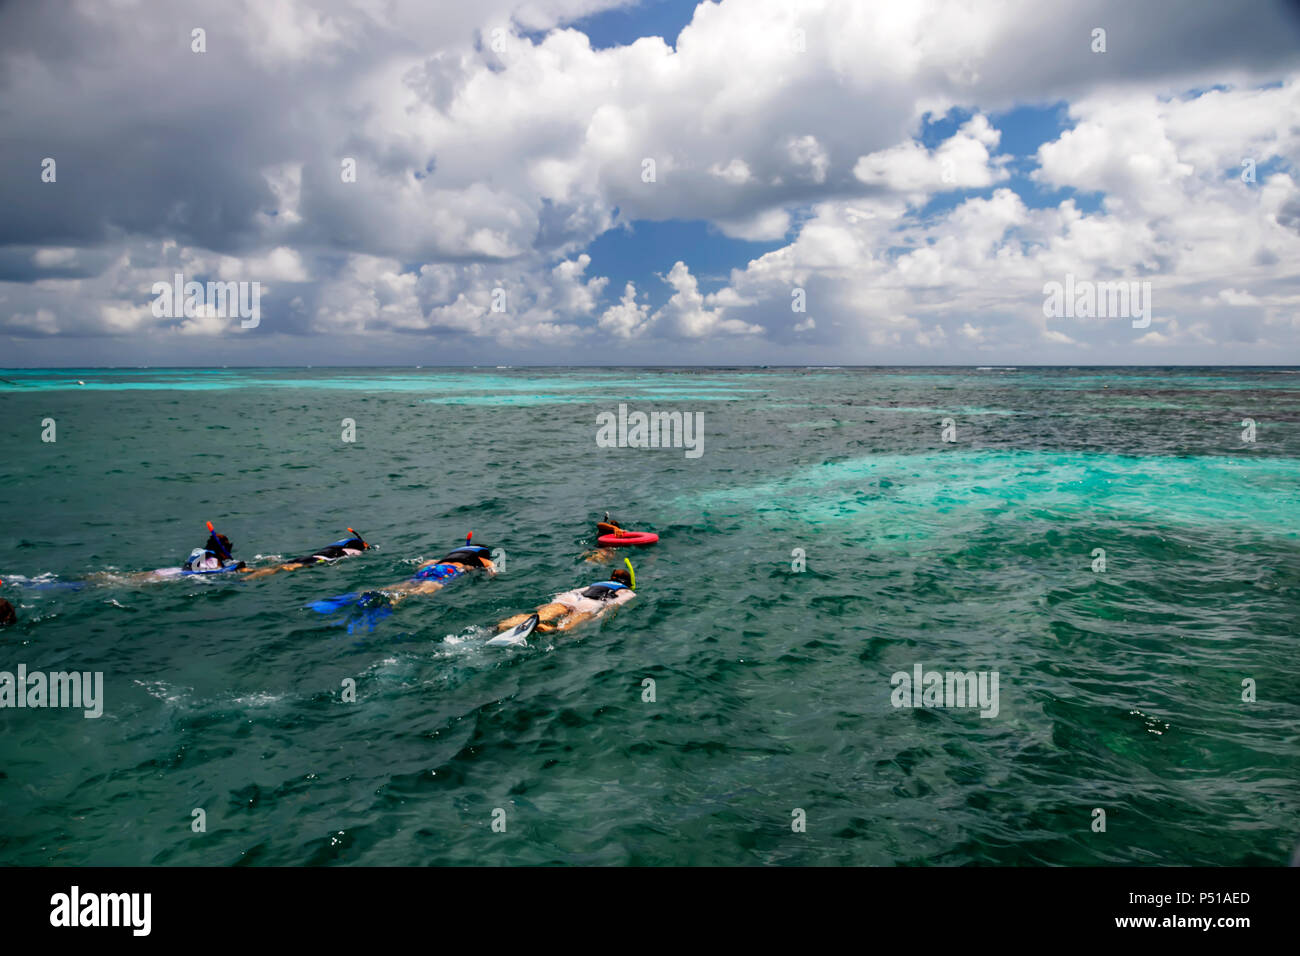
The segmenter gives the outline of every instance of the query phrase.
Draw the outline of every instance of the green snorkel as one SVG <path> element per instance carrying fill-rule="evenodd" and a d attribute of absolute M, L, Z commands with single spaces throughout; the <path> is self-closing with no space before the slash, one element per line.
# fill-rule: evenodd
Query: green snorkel
<path fill-rule="evenodd" d="M 629 572 L 630 578 L 630 589 L 635 590 L 636 585 L 634 568 L 629 558 L 625 558 L 625 563 Z"/>

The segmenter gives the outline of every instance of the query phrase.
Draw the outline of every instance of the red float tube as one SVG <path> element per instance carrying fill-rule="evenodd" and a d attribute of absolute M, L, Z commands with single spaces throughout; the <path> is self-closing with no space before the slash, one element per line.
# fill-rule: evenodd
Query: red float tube
<path fill-rule="evenodd" d="M 620 534 L 605 534 L 598 537 L 598 543 L 603 546 L 637 546 L 654 544 L 660 539 L 656 533 L 646 532 L 624 532 Z"/>

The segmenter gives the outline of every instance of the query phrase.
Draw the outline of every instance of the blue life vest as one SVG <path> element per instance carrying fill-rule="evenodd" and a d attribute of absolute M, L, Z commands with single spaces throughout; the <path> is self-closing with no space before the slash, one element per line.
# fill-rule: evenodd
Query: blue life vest
<path fill-rule="evenodd" d="M 436 581 L 452 579 L 466 572 L 452 565 L 443 563 L 437 563 L 418 570 L 411 580 L 432 580 Z"/>
<path fill-rule="evenodd" d="M 621 589 L 629 589 L 627 585 L 614 581 L 604 581 L 592 584 L 580 592 L 583 597 L 600 600 L 611 600 Z"/>

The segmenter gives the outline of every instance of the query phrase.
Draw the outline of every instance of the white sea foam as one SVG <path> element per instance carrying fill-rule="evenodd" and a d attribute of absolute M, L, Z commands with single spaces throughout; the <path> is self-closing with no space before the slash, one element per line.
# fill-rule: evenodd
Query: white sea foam
<path fill-rule="evenodd" d="M 233 703 L 243 706 L 256 707 L 263 707 L 272 705 L 280 702 L 285 699 L 286 694 L 274 694 L 266 692 L 259 692 L 233 698 Z"/>

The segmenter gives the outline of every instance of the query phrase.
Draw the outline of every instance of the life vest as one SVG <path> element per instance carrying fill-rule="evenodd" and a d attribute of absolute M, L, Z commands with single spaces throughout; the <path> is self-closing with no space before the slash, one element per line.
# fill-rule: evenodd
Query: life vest
<path fill-rule="evenodd" d="M 437 563 L 420 569 L 413 575 L 413 580 L 432 580 L 436 581 L 452 579 L 466 573 L 462 569 L 448 563 Z"/>
<path fill-rule="evenodd" d="M 630 590 L 628 585 L 613 580 L 594 583 L 580 593 L 584 597 L 602 600 L 610 600 L 621 590 Z"/>

